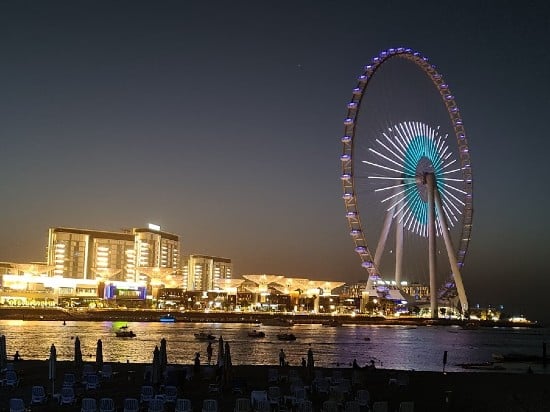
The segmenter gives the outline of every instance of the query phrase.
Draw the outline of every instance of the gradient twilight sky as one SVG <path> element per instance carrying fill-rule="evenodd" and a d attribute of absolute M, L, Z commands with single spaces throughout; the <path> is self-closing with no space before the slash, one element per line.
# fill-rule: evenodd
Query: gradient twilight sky
<path fill-rule="evenodd" d="M 550 209 L 547 165 L 550 146 L 547 129 L 550 106 L 550 7 L 546 1 L 231 1 L 0 1 L 0 167 L 2 198 L 0 261 L 44 261 L 48 227 L 59 226 L 114 230 L 157 222 L 167 231 L 181 235 L 183 252 L 212 254 L 232 258 L 236 274 L 273 273 L 318 279 L 353 281 L 366 278 L 348 233 L 341 193 L 339 154 L 347 101 L 363 66 L 383 48 L 409 46 L 429 56 L 448 81 L 461 109 L 469 139 L 474 177 L 474 229 L 463 277 L 472 304 L 504 304 L 506 309 L 542 318 L 536 309 L 548 304 L 548 223 L 545 217 Z"/>

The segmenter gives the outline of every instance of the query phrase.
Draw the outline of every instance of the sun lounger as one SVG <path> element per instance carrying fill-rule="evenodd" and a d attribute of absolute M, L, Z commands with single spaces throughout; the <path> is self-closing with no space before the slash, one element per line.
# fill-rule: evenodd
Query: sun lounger
<path fill-rule="evenodd" d="M 149 401 L 148 408 L 148 412 L 163 412 L 164 410 L 164 400 L 161 398 L 154 398 Z"/>
<path fill-rule="evenodd" d="M 313 412 L 314 410 L 312 401 L 308 400 L 303 400 L 297 404 L 297 411 L 300 412 Z"/>
<path fill-rule="evenodd" d="M 83 398 L 81 402 L 81 412 L 97 412 L 97 402 L 95 398 Z"/>
<path fill-rule="evenodd" d="M 253 408 L 254 412 L 270 412 L 271 410 L 271 405 L 268 399 L 262 399 L 255 402 Z"/>
<path fill-rule="evenodd" d="M 111 379 L 113 374 L 112 367 L 110 364 L 104 364 L 100 372 L 101 378 L 104 380 L 109 380 Z"/>
<path fill-rule="evenodd" d="M 388 403 L 385 401 L 376 401 L 378 402 L 374 402 L 372 406 L 372 412 L 388 412 Z"/>
<path fill-rule="evenodd" d="M 12 388 L 14 388 L 18 387 L 19 383 L 19 379 L 16 372 L 12 370 L 6 370 L 5 386 Z"/>
<path fill-rule="evenodd" d="M 19 398 L 11 398 L 9 403 L 10 411 L 11 412 L 25 412 L 26 408 L 23 400 Z"/>
<path fill-rule="evenodd" d="M 330 400 L 326 400 L 328 401 L 324 401 L 322 407 L 322 412 L 338 412 L 339 408 L 338 409 L 338 404 L 336 401 Z"/>
<path fill-rule="evenodd" d="M 148 402 L 154 398 L 154 391 L 152 386 L 148 385 L 141 386 L 140 403 L 147 402 Z"/>
<path fill-rule="evenodd" d="M 192 407 L 191 400 L 189 399 L 178 398 L 176 401 L 176 404 L 174 412 L 192 412 Z"/>
<path fill-rule="evenodd" d="M 360 412 L 361 410 L 361 408 L 358 402 L 356 401 L 347 401 L 345 405 L 345 407 L 344 412 Z"/>
<path fill-rule="evenodd" d="M 269 402 L 267 396 L 267 391 L 261 391 L 255 390 L 257 391 L 252 391 L 250 397 L 252 406 L 255 411 L 257 407 L 256 405 L 261 401 L 265 401 L 269 406 Z"/>
<path fill-rule="evenodd" d="M 62 405 L 72 405 L 74 404 L 76 400 L 74 390 L 72 387 L 63 387 L 61 390 L 59 398 L 59 404 Z"/>
<path fill-rule="evenodd" d="M 278 370 L 274 368 L 269 368 L 268 371 L 268 383 L 278 383 L 279 379 L 279 377 Z"/>
<path fill-rule="evenodd" d="M 44 387 L 36 385 L 32 387 L 31 392 L 31 405 L 46 403 L 47 398 Z"/>
<path fill-rule="evenodd" d="M 85 382 L 87 378 L 87 376 L 95 373 L 95 371 L 93 365 L 89 364 L 85 364 L 83 367 L 82 374 L 82 380 Z"/>
<path fill-rule="evenodd" d="M 276 407 L 277 409 L 281 402 L 282 396 L 280 387 L 276 386 L 270 386 L 268 389 L 267 393 L 268 399 L 271 405 Z"/>
<path fill-rule="evenodd" d="M 134 398 L 128 398 L 124 399 L 124 405 L 123 412 L 139 412 L 139 404 L 138 399 Z"/>
<path fill-rule="evenodd" d="M 400 403 L 398 412 L 414 412 L 414 402 L 412 401 L 404 401 Z"/>
<path fill-rule="evenodd" d="M 86 380 L 86 390 L 96 390 L 100 387 L 100 383 L 99 376 L 96 374 L 88 374 Z"/>
<path fill-rule="evenodd" d="M 251 412 L 252 408 L 250 400 L 247 398 L 237 398 L 235 404 L 234 412 Z"/>
<path fill-rule="evenodd" d="M 99 412 L 115 412 L 116 409 L 114 400 L 111 398 L 101 398 L 99 402 Z"/>
<path fill-rule="evenodd" d="M 361 407 L 366 407 L 369 405 L 370 401 L 370 394 L 368 390 L 364 389 L 360 389 L 356 391 L 355 399 L 357 401 Z"/>
<path fill-rule="evenodd" d="M 202 408 L 202 412 L 218 412 L 218 404 L 217 400 L 213 399 L 207 399 L 203 400 Z"/>
<path fill-rule="evenodd" d="M 63 382 L 62 386 L 65 387 L 74 387 L 74 386 L 76 382 L 76 378 L 74 374 L 72 373 L 65 373 L 64 375 Z"/>
<path fill-rule="evenodd" d="M 167 402 L 173 403 L 177 400 L 178 392 L 177 387 L 172 385 L 167 385 L 169 386 L 165 386 L 164 390 L 165 400 Z"/>

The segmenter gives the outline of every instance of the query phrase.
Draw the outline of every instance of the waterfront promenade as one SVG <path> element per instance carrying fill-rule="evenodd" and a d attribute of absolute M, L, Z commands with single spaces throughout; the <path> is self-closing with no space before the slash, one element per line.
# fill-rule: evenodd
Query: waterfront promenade
<path fill-rule="evenodd" d="M 547 389 L 547 376 L 534 374 L 450 373 L 377 370 L 332 369 L 316 368 L 315 375 L 331 382 L 328 393 L 318 392 L 306 369 L 301 367 L 279 367 L 274 365 L 258 366 L 234 365 L 224 383 L 216 378 L 216 368 L 203 365 L 198 375 L 190 376 L 194 368 L 190 365 L 169 365 L 163 384 L 177 386 L 178 397 L 191 399 L 194 411 L 200 411 L 203 399 L 217 399 L 221 411 L 232 412 L 237 398 L 245 397 L 249 399 L 253 390 L 266 390 L 271 386 L 278 386 L 284 397 L 291 395 L 291 381 L 301 381 L 307 389 L 307 396 L 312 402 L 316 411 L 320 411 L 325 400 L 333 399 L 343 405 L 348 399 L 353 399 L 359 390 L 368 389 L 372 402 L 381 401 L 388 402 L 390 412 L 396 410 L 402 401 L 414 401 L 415 411 L 550 411 L 550 395 Z M 110 379 L 102 381 L 100 388 L 87 390 L 81 382 L 75 384 L 76 402 L 72 405 L 59 406 L 51 395 L 52 382 L 48 380 L 48 361 L 15 361 L 15 369 L 20 379 L 19 385 L 15 388 L 1 387 L 0 411 L 9 411 L 9 398 L 22 398 L 26 406 L 30 407 L 32 385 L 43 385 L 49 397 L 45 404 L 31 406 L 31 411 L 80 411 L 82 397 L 96 398 L 109 397 L 114 400 L 117 410 L 122 410 L 124 398 L 133 397 L 139 399 L 142 385 L 147 384 L 145 364 L 121 363 L 111 363 L 114 374 Z M 72 361 L 57 362 L 55 388 L 57 394 L 60 389 L 65 372 L 73 372 L 80 378 L 80 370 L 76 369 Z M 335 380 L 337 376 L 351 384 L 350 391 L 342 393 Z M 269 380 L 269 369 L 276 370 L 276 380 Z M 165 411 L 174 411 L 174 403 L 166 403 Z M 156 393 L 163 393 L 160 384 L 156 389 Z M 146 404 L 142 404 L 142 410 L 147 410 Z M 287 410 L 292 410 L 289 400 Z"/>
<path fill-rule="evenodd" d="M 192 322 L 248 323 L 255 324 L 276 318 L 282 318 L 290 320 L 295 324 L 308 324 L 321 323 L 331 320 L 337 320 L 342 323 L 351 324 L 361 324 L 412 325 L 462 325 L 464 321 L 456 319 L 431 319 L 412 317 L 389 318 L 360 315 L 353 316 L 347 315 L 313 314 L 307 313 L 265 312 L 234 312 L 214 311 L 210 312 L 198 311 L 175 311 L 169 312 L 160 310 L 142 309 L 77 309 L 10 307 L 0 307 L 0 320 L 36 320 L 69 321 L 81 320 L 92 321 L 154 322 L 158 322 L 161 316 L 167 313 L 171 313 L 177 322 Z M 508 321 L 484 321 L 475 321 L 476 326 L 485 327 L 540 327 L 537 322 L 524 322 L 520 324 Z"/>

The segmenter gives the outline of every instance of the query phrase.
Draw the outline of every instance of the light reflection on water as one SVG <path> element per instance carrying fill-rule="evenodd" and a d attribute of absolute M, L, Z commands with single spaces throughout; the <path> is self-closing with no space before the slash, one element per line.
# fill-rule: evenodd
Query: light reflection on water
<path fill-rule="evenodd" d="M 61 322 L 47 321 L 5 321 L 0 321 L 0 334 L 6 334 L 8 354 L 12 356 L 16 349 L 26 359 L 47 359 L 50 345 L 55 344 L 59 360 L 72 360 L 74 356 L 74 337 L 79 336 L 84 359 L 94 360 L 97 340 L 102 339 L 105 360 L 115 362 L 151 362 L 153 349 L 163 337 L 167 339 L 168 359 L 171 363 L 191 364 L 196 351 L 201 352 L 202 362 L 206 361 L 206 343 L 196 340 L 193 334 L 199 331 L 207 331 L 230 342 L 233 364 L 278 364 L 278 351 L 283 348 L 291 365 L 298 365 L 311 344 L 317 365 L 326 367 L 348 365 L 356 358 L 361 366 L 374 359 L 377 366 L 394 369 L 442 370 L 443 351 L 448 351 L 447 371 L 462 371 L 456 364 L 490 361 L 492 353 L 504 353 L 517 352 L 538 355 L 542 354 L 542 342 L 548 341 L 549 331 L 545 329 L 482 328 L 477 330 L 462 330 L 456 327 L 392 327 L 357 325 L 345 325 L 341 327 L 327 327 L 316 324 L 310 325 L 297 325 L 290 329 L 298 338 L 293 342 L 277 341 L 276 334 L 284 330 L 278 327 L 231 323 L 148 323 L 132 322 L 127 325 L 137 334 L 136 338 L 117 338 L 113 332 L 124 323 L 69 321 L 65 326 Z M 254 328 L 265 331 L 266 337 L 261 339 L 248 337 L 247 332 Z M 218 345 L 214 344 L 214 359 L 216 359 Z M 509 372 L 512 366 L 506 365 Z"/>

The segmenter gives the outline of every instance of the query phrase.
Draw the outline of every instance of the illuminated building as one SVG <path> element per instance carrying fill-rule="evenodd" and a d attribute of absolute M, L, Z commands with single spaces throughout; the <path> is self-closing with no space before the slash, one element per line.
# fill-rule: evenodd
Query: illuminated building
<path fill-rule="evenodd" d="M 48 263 L 54 266 L 53 275 L 66 278 L 87 279 L 95 279 L 136 282 L 147 280 L 146 274 L 138 268 L 173 268 L 175 272 L 179 266 L 179 236 L 161 231 L 159 226 L 149 225 L 149 228 L 135 228 L 131 231 L 116 232 L 69 228 L 49 228 Z"/>
<path fill-rule="evenodd" d="M 149 225 L 149 228 L 143 228 L 133 229 L 135 248 L 135 262 L 137 267 L 166 268 L 176 269 L 171 273 L 179 269 L 179 237 L 176 235 L 160 231 L 160 227 L 153 225 Z M 148 280 L 137 269 L 136 280 Z"/>
<path fill-rule="evenodd" d="M 402 281 L 401 288 L 402 290 L 416 301 L 422 302 L 429 301 L 429 286 L 425 285 L 415 282 L 411 283 L 403 283 Z"/>
<path fill-rule="evenodd" d="M 271 309 L 278 308 L 282 306 L 286 306 L 286 310 L 314 312 L 335 312 L 338 302 L 332 294 L 333 289 L 342 286 L 345 282 L 339 282 L 319 281 L 302 278 L 292 278 L 281 275 L 266 275 L 268 274 L 254 275 L 242 275 L 246 281 L 240 286 L 246 291 L 251 293 L 255 298 L 254 304 L 259 307 L 267 307 Z M 282 303 L 279 296 L 286 296 L 289 298 Z"/>
<path fill-rule="evenodd" d="M 223 286 L 223 280 L 232 278 L 232 264 L 231 259 L 202 255 L 189 255 L 188 259 L 183 268 L 183 288 L 190 291 L 200 290 L 204 291 L 218 289 Z"/>

